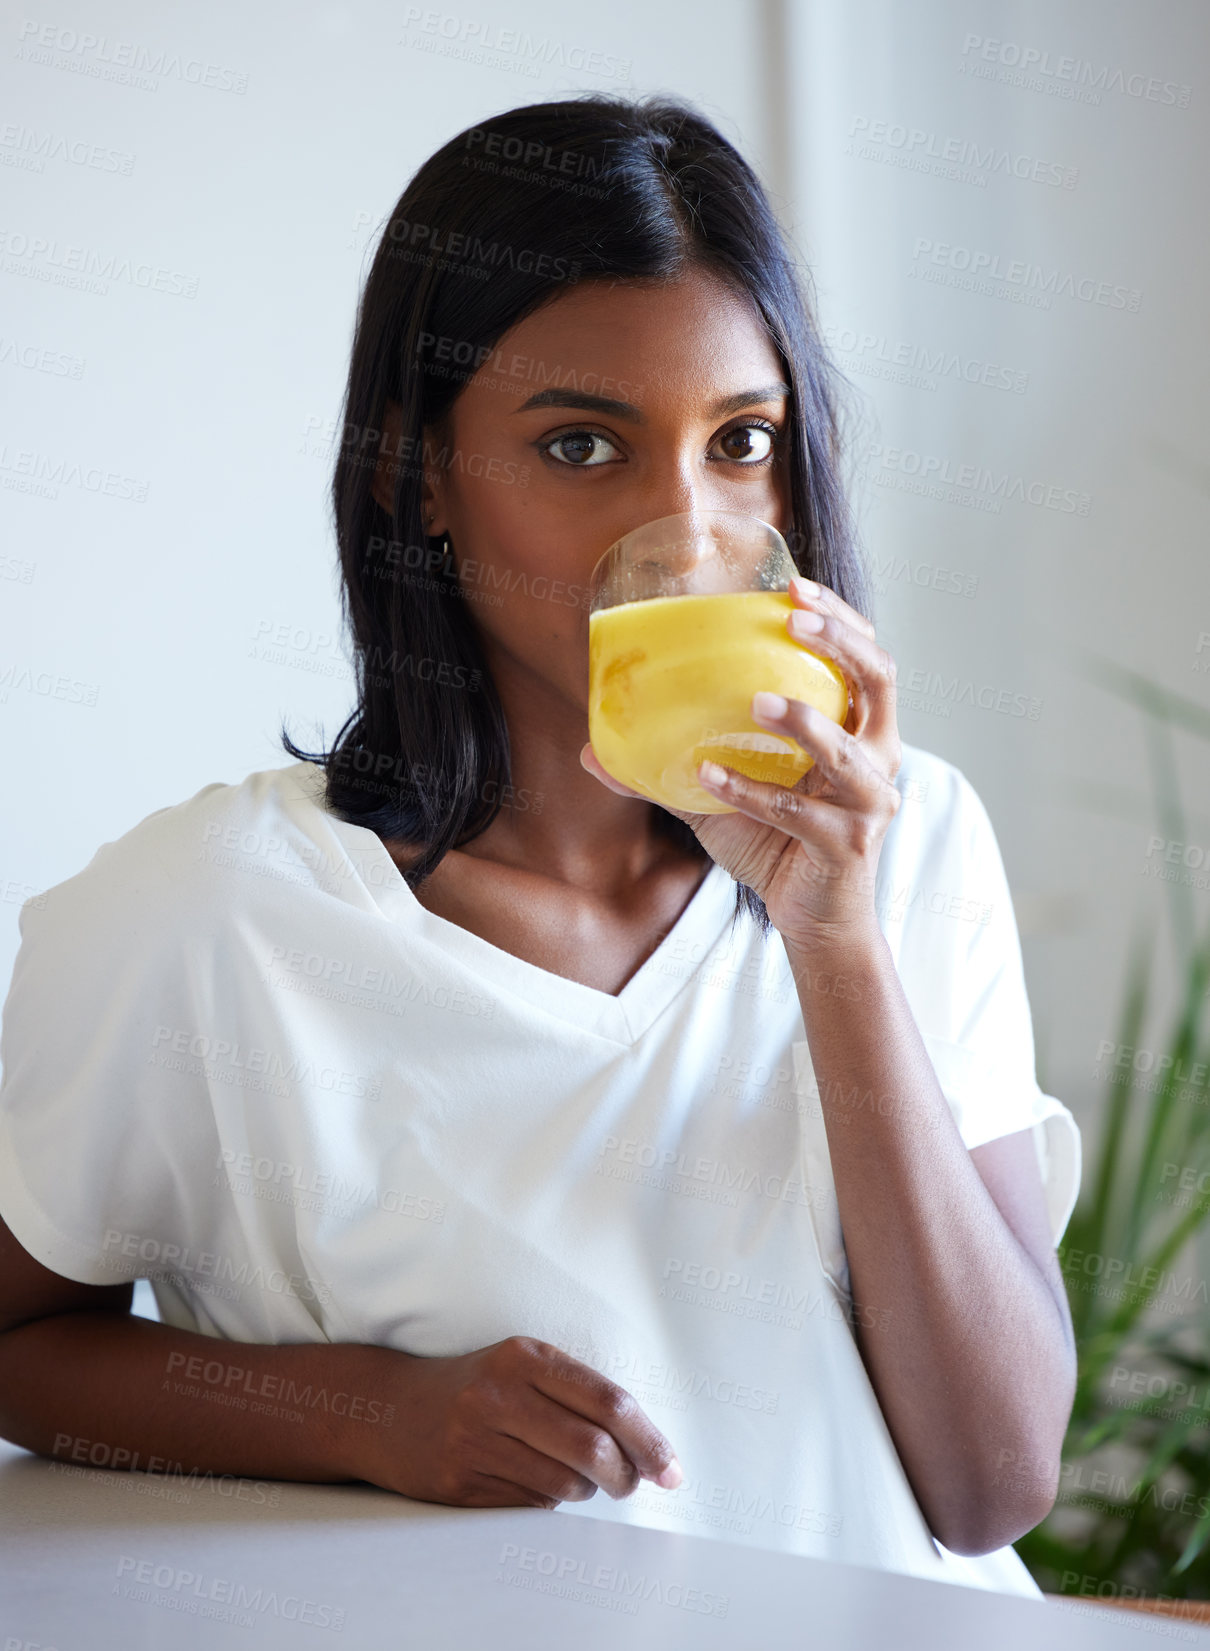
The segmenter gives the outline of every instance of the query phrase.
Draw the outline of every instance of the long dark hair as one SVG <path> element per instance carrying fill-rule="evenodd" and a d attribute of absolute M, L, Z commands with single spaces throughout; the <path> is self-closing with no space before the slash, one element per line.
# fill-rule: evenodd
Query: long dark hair
<path fill-rule="evenodd" d="M 424 446 L 468 380 L 508 329 L 577 280 L 673 278 L 690 266 L 705 266 L 748 296 L 763 319 L 792 391 L 787 448 L 793 529 L 786 535 L 797 567 L 864 612 L 869 599 L 841 478 L 838 385 L 793 258 L 757 177 L 732 145 L 693 108 L 673 99 L 590 95 L 516 108 L 452 139 L 423 164 L 400 198 L 381 234 L 357 318 L 332 495 L 343 583 L 343 610 L 353 636 L 358 702 L 329 752 L 306 753 L 281 729 L 285 750 L 326 769 L 325 805 L 339 817 L 424 850 L 404 874 L 417 888 L 447 853 L 485 831 L 501 807 L 541 806 L 512 790 L 508 729 L 447 544 L 425 536 L 421 507 L 425 467 L 442 461 Z M 655 804 L 656 828 L 692 855 L 709 858 L 689 827 Z M 394 475 L 393 510 L 386 512 L 372 496 L 374 465 L 385 455 Z M 736 917 L 746 910 L 766 935 L 772 927 L 760 896 L 737 883 Z M 383 432 L 388 399 L 402 408 L 402 434 L 392 447 Z"/>

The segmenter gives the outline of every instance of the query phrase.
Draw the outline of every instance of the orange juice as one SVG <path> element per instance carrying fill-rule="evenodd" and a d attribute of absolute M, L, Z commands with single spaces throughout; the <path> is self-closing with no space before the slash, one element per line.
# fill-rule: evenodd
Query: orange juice
<path fill-rule="evenodd" d="M 749 591 L 719 594 L 660 597 L 617 605 L 589 615 L 589 735 L 594 751 L 609 774 L 646 797 L 684 811 L 710 813 L 735 811 L 700 787 L 695 775 L 699 762 L 710 759 L 754 779 L 791 787 L 814 763 L 801 746 L 758 725 L 748 714 L 753 693 L 764 690 L 812 704 L 840 724 L 847 717 L 848 691 L 843 676 L 831 662 L 814 655 L 789 636 L 784 624 L 794 605 L 787 591 Z"/>

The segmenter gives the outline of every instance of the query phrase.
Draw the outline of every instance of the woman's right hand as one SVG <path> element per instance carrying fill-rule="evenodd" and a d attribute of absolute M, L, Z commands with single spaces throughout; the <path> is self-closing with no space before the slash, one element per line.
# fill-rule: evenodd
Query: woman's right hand
<path fill-rule="evenodd" d="M 596 1370 L 553 1346 L 529 1337 L 515 1336 L 462 1356 L 423 1358 L 384 1348 L 371 1348 L 374 1397 L 395 1410 L 389 1426 L 350 1422 L 346 1437 L 352 1444 L 352 1472 L 359 1478 L 418 1500 L 470 1507 L 555 1506 L 561 1501 L 588 1501 L 600 1487 L 616 1500 L 631 1494 L 644 1478 L 674 1489 L 683 1476 L 670 1444 L 629 1393 Z"/>

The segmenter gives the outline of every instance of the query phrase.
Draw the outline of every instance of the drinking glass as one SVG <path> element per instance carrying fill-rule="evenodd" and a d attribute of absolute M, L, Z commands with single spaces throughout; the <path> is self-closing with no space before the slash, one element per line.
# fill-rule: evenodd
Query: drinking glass
<path fill-rule="evenodd" d="M 696 511 L 665 517 L 641 526 L 618 539 L 595 564 L 589 586 L 589 739 L 607 773 L 651 800 L 685 811 L 713 814 L 736 810 L 703 789 L 695 775 L 700 761 L 711 759 L 754 779 L 792 787 L 814 763 L 801 746 L 756 724 L 748 713 L 753 694 L 763 689 L 814 705 L 839 724 L 848 710 L 848 686 L 837 667 L 790 637 L 784 623 L 794 606 L 787 587 L 798 571 L 782 536 L 766 521 L 734 511 Z"/>

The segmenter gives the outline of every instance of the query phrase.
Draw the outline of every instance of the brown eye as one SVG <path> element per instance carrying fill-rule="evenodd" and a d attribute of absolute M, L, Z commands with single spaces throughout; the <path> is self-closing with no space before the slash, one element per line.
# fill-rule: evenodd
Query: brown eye
<path fill-rule="evenodd" d="M 732 429 L 719 438 L 717 445 L 722 451 L 722 456 L 734 462 L 753 464 L 767 459 L 773 452 L 773 434 L 762 425 L 740 425 Z"/>
<path fill-rule="evenodd" d="M 571 467 L 593 467 L 609 461 L 610 455 L 617 453 L 613 444 L 600 434 L 587 430 L 577 430 L 560 435 L 544 445 L 542 450 L 549 456 Z"/>

